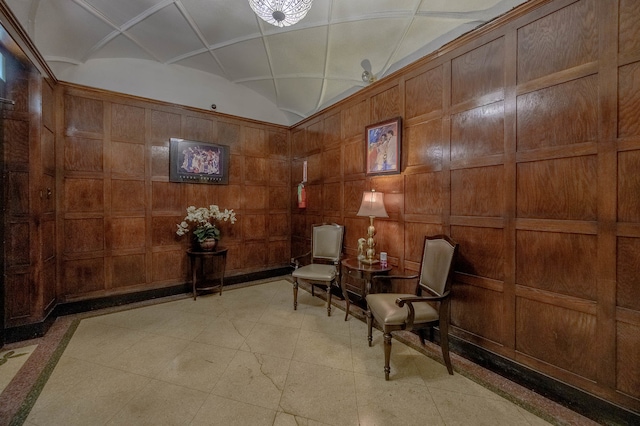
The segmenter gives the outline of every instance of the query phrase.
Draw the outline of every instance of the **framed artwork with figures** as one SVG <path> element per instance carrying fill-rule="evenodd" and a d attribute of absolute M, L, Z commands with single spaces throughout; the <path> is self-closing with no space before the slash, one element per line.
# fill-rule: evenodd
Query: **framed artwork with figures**
<path fill-rule="evenodd" d="M 228 184 L 229 174 L 229 146 L 195 141 L 176 138 L 170 138 L 170 144 L 169 161 L 170 165 L 169 180 L 175 182 L 217 184 Z"/>
<path fill-rule="evenodd" d="M 366 161 L 366 175 L 375 175 L 396 174 L 400 173 L 401 169 L 400 161 L 401 159 L 401 141 L 402 125 L 400 117 L 367 126 L 365 130 L 365 135 L 366 147 L 365 151 Z"/>

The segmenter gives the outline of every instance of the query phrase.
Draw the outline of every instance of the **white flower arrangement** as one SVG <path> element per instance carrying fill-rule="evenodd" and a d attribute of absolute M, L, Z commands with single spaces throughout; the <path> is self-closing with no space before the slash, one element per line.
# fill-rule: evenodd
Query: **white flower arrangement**
<path fill-rule="evenodd" d="M 220 232 L 215 223 L 217 221 L 227 221 L 233 224 L 236 222 L 236 215 L 233 210 L 226 209 L 222 212 L 217 205 L 210 205 L 208 208 L 191 206 L 187 208 L 187 214 L 181 223 L 177 225 L 176 235 L 182 236 L 189 232 L 190 224 L 195 225 L 194 234 L 200 243 L 209 238 L 220 239 Z"/>

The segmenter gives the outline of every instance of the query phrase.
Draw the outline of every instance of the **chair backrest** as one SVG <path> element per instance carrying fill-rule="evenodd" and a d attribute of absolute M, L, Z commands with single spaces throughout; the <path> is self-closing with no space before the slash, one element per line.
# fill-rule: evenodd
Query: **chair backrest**
<path fill-rule="evenodd" d="M 451 278 L 453 270 L 453 266 L 458 244 L 445 235 L 439 235 L 431 237 L 425 237 L 419 284 L 422 287 L 427 287 L 437 294 L 442 295 L 448 290 L 451 284 Z"/>
<path fill-rule="evenodd" d="M 314 225 L 312 235 L 312 260 L 317 259 L 327 260 L 335 262 L 339 261 L 342 253 L 342 249 L 344 232 L 344 227 L 336 224 L 322 224 L 320 225 Z"/>

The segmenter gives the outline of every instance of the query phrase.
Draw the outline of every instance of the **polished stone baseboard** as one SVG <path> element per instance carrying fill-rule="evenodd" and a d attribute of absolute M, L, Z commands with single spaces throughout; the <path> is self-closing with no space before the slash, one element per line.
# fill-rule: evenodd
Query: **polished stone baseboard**
<path fill-rule="evenodd" d="M 550 377 L 478 346 L 450 335 L 450 350 L 478 365 L 526 388 L 530 389 L 546 398 L 585 416 L 601 424 L 610 425 L 625 425 L 640 424 L 640 413 L 635 413 L 596 396 Z"/>

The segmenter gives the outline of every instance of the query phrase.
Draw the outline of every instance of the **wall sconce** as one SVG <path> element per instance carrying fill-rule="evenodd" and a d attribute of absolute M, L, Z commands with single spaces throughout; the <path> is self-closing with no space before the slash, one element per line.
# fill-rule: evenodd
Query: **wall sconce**
<path fill-rule="evenodd" d="M 372 83 L 376 81 L 376 77 L 370 72 L 366 70 L 362 72 L 362 78 L 363 82 L 368 83 Z"/>
<path fill-rule="evenodd" d="M 380 262 L 375 257 L 375 244 L 374 237 L 375 233 L 374 218 L 379 217 L 388 217 L 384 204 L 384 193 L 373 191 L 365 191 L 363 194 L 360 208 L 356 216 L 368 216 L 370 219 L 370 224 L 367 231 L 367 235 L 368 237 L 366 241 L 367 246 L 365 259 L 362 260 L 363 263 L 372 264 Z"/>
<path fill-rule="evenodd" d="M 363 72 L 361 76 L 363 82 L 367 84 L 368 84 L 372 83 L 376 81 L 376 76 L 373 74 L 372 70 L 372 66 L 369 60 L 367 59 L 363 59 L 365 60 L 361 61 L 361 65 L 364 71 Z"/>

